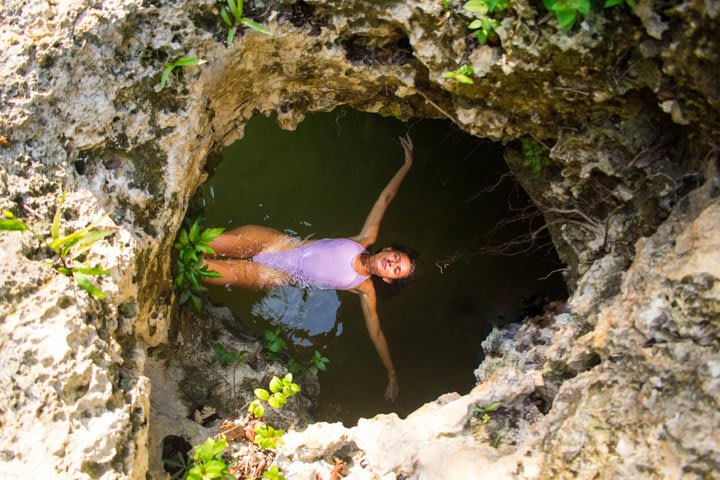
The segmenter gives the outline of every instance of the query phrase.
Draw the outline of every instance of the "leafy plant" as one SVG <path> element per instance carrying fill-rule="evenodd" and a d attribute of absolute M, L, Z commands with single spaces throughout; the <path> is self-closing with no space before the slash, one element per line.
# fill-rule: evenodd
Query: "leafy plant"
<path fill-rule="evenodd" d="M 315 349 L 311 362 L 314 368 L 323 372 L 327 370 L 327 363 L 330 363 L 330 360 L 326 357 L 325 357 L 316 350 Z"/>
<path fill-rule="evenodd" d="M 285 432 L 280 429 L 275 429 L 266 425 L 266 424 L 262 422 L 255 423 L 254 430 L 255 436 L 253 442 L 264 449 L 276 449 L 278 444 L 279 443 L 283 443 L 282 437 Z"/>
<path fill-rule="evenodd" d="M 280 473 L 278 468 L 276 465 L 272 465 L 268 470 L 263 473 L 263 478 L 270 480 L 285 480 L 285 477 Z"/>
<path fill-rule="evenodd" d="M 209 270 L 207 265 L 203 266 L 203 255 L 216 253 L 208 244 L 223 232 L 224 228 L 211 228 L 200 231 L 200 222 L 198 218 L 189 229 L 181 229 L 178 239 L 174 246 L 179 252 L 178 265 L 178 272 L 175 278 L 175 285 L 180 292 L 180 304 L 184 304 L 189 300 L 194 311 L 200 313 L 200 293 L 207 289 L 199 283 L 204 278 L 220 278 L 221 276 L 218 272 Z"/>
<path fill-rule="evenodd" d="M 484 44 L 487 40 L 489 36 L 493 34 L 496 28 L 500 25 L 499 21 L 488 15 L 490 13 L 498 13 L 508 8 L 508 0 L 470 0 L 463 5 L 464 10 L 478 17 L 469 24 L 467 28 L 474 31 L 479 44 Z"/>
<path fill-rule="evenodd" d="M 282 331 L 281 328 L 277 328 L 273 331 L 269 330 L 265 330 L 264 335 L 265 340 L 264 343 L 263 348 L 269 353 L 268 356 L 271 359 L 277 359 L 279 353 L 283 351 L 286 347 L 286 343 L 280 336 Z"/>
<path fill-rule="evenodd" d="M 584 15 L 589 15 L 590 12 L 591 0 L 543 0 L 546 7 L 550 12 L 554 13 L 561 28 L 566 32 L 570 30 L 575 23 L 578 13 L 582 13 Z"/>
<path fill-rule="evenodd" d="M 186 55 L 181 57 L 180 57 L 172 63 L 166 65 L 163 71 L 160 82 L 158 92 L 163 90 L 173 70 L 177 67 L 193 66 L 197 65 L 201 65 L 207 62 L 206 60 L 200 59 L 193 56 Z"/>
<path fill-rule="evenodd" d="M 474 410 L 475 413 L 482 414 L 481 420 L 485 425 L 491 419 L 489 414 L 495 411 L 503 405 L 499 402 L 494 402 L 484 407 L 476 407 Z"/>
<path fill-rule="evenodd" d="M 268 404 L 274 408 L 280 408 L 287 403 L 287 398 L 295 395 L 300 391 L 300 387 L 296 384 L 292 382 L 293 378 L 292 374 L 288 373 L 282 380 L 275 376 L 271 379 L 269 386 L 270 392 L 263 389 L 256 389 L 255 394 L 260 400 L 267 401 Z"/>
<path fill-rule="evenodd" d="M 288 373 L 282 380 L 276 376 L 272 378 L 269 384 L 269 391 L 261 388 L 255 389 L 254 393 L 257 398 L 249 405 L 248 410 L 255 418 L 261 418 L 264 414 L 265 410 L 262 402 L 267 402 L 267 404 L 276 409 L 282 408 L 287 402 L 287 398 L 294 396 L 300 391 L 300 387 L 293 382 L 293 377 L 292 373 Z"/>
<path fill-rule="evenodd" d="M 236 479 L 228 471 L 229 466 L 222 457 L 222 453 L 229 444 L 223 439 L 216 441 L 209 437 L 201 446 L 196 446 L 193 457 L 193 465 L 187 473 L 186 480 L 193 480 L 220 479 Z"/>
<path fill-rule="evenodd" d="M 492 447 L 496 449 L 498 448 L 501 440 L 502 436 L 500 432 L 497 432 L 492 443 Z"/>
<path fill-rule="evenodd" d="M 228 46 L 232 44 L 239 24 L 242 24 L 254 30 L 267 35 L 272 35 L 272 33 L 267 27 L 248 18 L 243 16 L 243 12 L 244 4 L 243 0 L 227 0 L 227 6 L 223 5 L 220 6 L 220 15 L 223 21 L 229 28 L 227 39 Z"/>
<path fill-rule="evenodd" d="M 604 4 L 604 8 L 609 8 L 622 4 L 624 1 L 631 9 L 635 8 L 637 4 L 635 0 L 606 0 Z"/>
<path fill-rule="evenodd" d="M 523 166 L 531 169 L 533 177 L 537 177 L 541 174 L 542 169 L 550 164 L 550 160 L 545 147 L 533 139 L 528 138 L 524 138 L 520 140 L 524 158 Z"/>
<path fill-rule="evenodd" d="M 177 452 L 177 461 L 169 459 L 163 459 L 164 463 L 170 466 L 179 469 L 171 476 L 171 480 L 176 480 L 185 479 L 187 473 L 194 464 L 194 462 L 188 456 L 184 455 L 180 452 Z"/>
<path fill-rule="evenodd" d="M 230 351 L 226 350 L 224 346 L 218 343 L 218 344 L 213 345 L 213 355 L 211 359 L 211 363 L 218 362 L 222 367 L 226 367 L 232 363 L 239 363 L 243 361 L 245 356 L 246 352 L 242 351 Z"/>
<path fill-rule="evenodd" d="M 457 84 L 461 83 L 466 84 L 473 84 L 474 82 L 470 76 L 474 74 L 474 70 L 472 66 L 464 64 L 453 72 L 446 72 L 442 74 L 442 78 L 449 78 L 455 80 Z"/>
<path fill-rule="evenodd" d="M 95 228 L 96 222 L 92 223 L 86 228 L 64 235 L 61 227 L 62 207 L 65 200 L 65 192 L 62 192 L 51 225 L 50 239 L 45 238 L 38 233 L 8 210 L 3 210 L 3 216 L 0 220 L 0 230 L 11 231 L 29 231 L 38 241 L 57 255 L 57 259 L 51 265 L 60 273 L 73 278 L 77 285 L 95 297 L 104 298 L 105 294 L 91 281 L 90 277 L 110 274 L 108 270 L 76 263 L 96 242 L 112 234 L 109 230 Z"/>
<path fill-rule="evenodd" d="M 305 369 L 304 365 L 293 358 L 290 358 L 290 359 L 287 366 L 289 372 L 293 374 L 294 375 L 296 375 L 300 373 Z"/>

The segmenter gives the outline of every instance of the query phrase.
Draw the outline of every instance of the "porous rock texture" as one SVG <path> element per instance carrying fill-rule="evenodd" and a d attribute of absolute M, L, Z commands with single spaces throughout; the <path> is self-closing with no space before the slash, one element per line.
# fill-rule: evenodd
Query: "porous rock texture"
<path fill-rule="evenodd" d="M 100 285 L 108 297 L 94 300 L 44 262 L 50 255 L 25 231 L 0 234 L 0 423 L 0 475 L 4 478 L 142 478 L 158 461 L 159 438 L 148 440 L 154 409 L 169 419 L 191 415 L 190 406 L 168 355 L 177 339 L 176 295 L 172 290 L 170 248 L 193 193 L 205 177 L 206 158 L 243 135 L 244 124 L 257 113 L 275 115 L 281 127 L 293 129 L 309 111 L 327 111 L 340 104 L 396 117 L 446 117 L 473 135 L 506 143 L 506 160 L 544 214 L 561 258 L 568 263 L 569 312 L 493 333 L 487 342 L 488 357 L 478 371 L 479 384 L 468 396 L 447 395 L 404 420 L 391 416 L 362 421 L 353 429 L 319 425 L 289 436 L 281 466 L 301 479 L 332 468 L 326 460 L 342 450 L 356 478 L 471 478 L 479 476 L 542 478 L 709 478 L 719 470 L 717 437 L 719 284 L 717 144 L 720 140 L 718 32 L 718 0 L 639 1 L 636 8 L 596 9 L 567 35 L 537 2 L 512 1 L 494 38 L 481 47 L 466 33 L 469 20 L 456 1 L 444 23 L 442 1 L 249 2 L 244 13 L 270 27 L 273 37 L 242 29 L 231 47 L 224 45 L 226 31 L 212 1 L 164 2 L 133 0 L 121 2 L 9 0 L 0 3 L 0 208 L 10 210 L 44 234 L 48 231 L 61 191 L 67 192 L 63 225 L 67 232 L 95 221 L 115 233 L 89 251 L 88 262 L 113 272 Z M 551 163 L 535 179 L 524 166 L 516 139 L 529 136 L 550 148 Z M 164 91 L 157 87 L 164 64 L 188 53 L 209 61 L 204 66 L 176 69 Z M 465 63 L 475 67 L 475 83 L 461 86 L 441 76 Z M 471 418 L 472 406 L 498 401 L 504 405 L 487 423 Z"/>

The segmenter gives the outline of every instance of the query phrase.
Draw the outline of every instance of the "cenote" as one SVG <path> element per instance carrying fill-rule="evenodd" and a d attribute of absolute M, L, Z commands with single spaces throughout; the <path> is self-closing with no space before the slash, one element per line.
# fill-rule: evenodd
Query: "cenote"
<path fill-rule="evenodd" d="M 533 297 L 563 298 L 567 295 L 561 276 L 552 273 L 561 267 L 548 238 L 538 242 L 544 246 L 505 256 L 475 255 L 483 246 L 502 244 L 539 225 L 513 221 L 507 228 L 496 229 L 497 224 L 516 215 L 531 202 L 510 176 L 491 189 L 508 169 L 502 157 L 502 146 L 468 136 L 448 121 L 426 120 L 409 123 L 342 108 L 334 112 L 309 115 L 296 131 L 282 131 L 271 118 L 258 117 L 247 123 L 244 138 L 224 150 L 223 159 L 201 190 L 206 225 L 230 228 L 246 224 L 267 225 L 300 238 L 349 237 L 357 234 L 381 190 L 402 164 L 404 154 L 397 137 L 409 131 L 415 146 L 415 163 L 383 220 L 376 249 L 397 241 L 420 251 L 415 280 L 402 292 L 379 292 L 378 313 L 398 375 L 400 394 L 395 402 L 385 401 L 386 372 L 368 336 L 357 295 L 352 293 L 284 287 L 261 293 L 211 286 L 209 294 L 212 301 L 229 307 L 238 320 L 260 337 L 265 330 L 281 328 L 289 346 L 285 362 L 291 357 L 307 366 L 315 349 L 330 359 L 327 372 L 319 372 L 321 392 L 315 418 L 353 424 L 360 418 L 393 411 L 404 416 L 442 394 L 453 391 L 465 393 L 474 386 L 473 371 L 482 359 L 481 343 L 494 326 L 521 319 L 526 310 L 522 300 Z"/>

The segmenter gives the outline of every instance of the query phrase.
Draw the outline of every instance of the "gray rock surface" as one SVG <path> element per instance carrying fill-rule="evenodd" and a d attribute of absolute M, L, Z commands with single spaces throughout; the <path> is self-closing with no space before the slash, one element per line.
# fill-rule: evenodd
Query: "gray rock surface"
<path fill-rule="evenodd" d="M 452 448 L 457 452 L 458 468 L 525 477 L 712 477 L 718 469 L 717 442 L 711 427 L 717 424 L 718 213 L 716 161 L 719 125 L 718 1 L 689 0 L 670 5 L 641 1 L 633 14 L 621 7 L 585 18 L 568 36 L 527 1 L 514 2 L 498 30 L 499 41 L 478 48 L 465 40 L 467 22 L 458 3 L 448 21 L 440 26 L 441 1 L 328 2 L 249 2 L 250 15 L 270 26 L 272 38 L 242 29 L 231 48 L 224 45 L 225 31 L 211 0 L 168 3 L 135 0 L 99 3 L 6 0 L 0 8 L 0 208 L 11 210 L 41 232 L 48 232 L 61 191 L 67 191 L 63 224 L 67 232 L 98 220 L 116 233 L 91 249 L 87 261 L 112 270 L 100 285 L 108 297 L 97 301 L 43 262 L 48 256 L 27 233 L 0 233 L 0 476 L 7 478 L 145 478 L 150 460 L 157 466 L 156 438 L 148 450 L 151 374 L 162 391 L 157 355 L 172 342 L 179 322 L 171 280 L 170 248 L 195 189 L 204 180 L 207 157 L 243 135 L 244 124 L 255 114 L 274 114 L 282 127 L 293 129 L 309 111 L 327 111 L 341 104 L 398 118 L 423 117 L 448 118 L 475 136 L 506 142 L 508 163 L 544 213 L 574 290 L 569 313 L 496 335 L 479 375 L 484 382 L 466 397 L 444 397 L 433 405 L 403 421 L 391 416 L 332 433 L 358 446 L 358 475 L 440 477 L 438 464 Z M 514 140 L 531 135 L 550 147 L 551 164 L 535 179 L 524 166 Z M 163 65 L 187 53 L 209 60 L 207 65 L 176 70 L 163 92 L 156 91 Z M 440 76 L 464 63 L 472 63 L 478 75 L 474 85 L 460 87 Z M 506 408 L 486 424 L 474 425 L 472 405 L 501 400 Z M 417 442 L 414 453 L 379 456 L 377 447 L 403 435 Z M 334 448 L 317 446 L 303 464 L 284 464 L 301 478 Z M 488 445 L 500 430 L 503 434 L 497 450 Z M 157 409 L 168 419 L 179 412 Z"/>

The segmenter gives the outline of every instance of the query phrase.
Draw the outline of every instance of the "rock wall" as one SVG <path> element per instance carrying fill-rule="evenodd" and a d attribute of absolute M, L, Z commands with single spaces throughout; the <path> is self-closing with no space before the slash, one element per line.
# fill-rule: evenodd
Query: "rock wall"
<path fill-rule="evenodd" d="M 170 341 L 175 301 L 170 274 L 170 248 L 192 194 L 204 178 L 207 157 L 243 135 L 243 126 L 254 114 L 274 114 L 283 128 L 294 128 L 308 111 L 329 110 L 340 104 L 399 118 L 447 117 L 471 134 L 507 143 L 507 161 L 545 214 L 575 291 L 571 313 L 544 326 L 523 325 L 554 346 L 537 354 L 534 366 L 511 374 L 501 369 L 469 397 L 442 399 L 452 428 L 439 424 L 442 441 L 429 433 L 420 438 L 425 458 L 441 458 L 436 442 L 471 446 L 481 430 L 467 425 L 469 405 L 497 399 L 528 415 L 521 428 L 528 431 L 529 460 L 514 466 L 520 451 L 481 449 L 506 475 L 555 476 L 613 471 L 623 475 L 657 475 L 641 465 L 661 461 L 686 475 L 704 476 L 716 463 L 717 442 L 703 426 L 718 422 L 710 406 L 717 401 L 715 366 L 718 271 L 711 266 L 716 231 L 717 172 L 718 114 L 718 1 L 691 0 L 669 4 L 641 1 L 633 14 L 623 7 L 595 13 L 567 35 L 534 3 L 516 1 L 503 18 L 497 41 L 478 48 L 468 37 L 459 3 L 444 24 L 441 2 L 249 2 L 246 13 L 270 26 L 272 38 L 242 29 L 231 48 L 224 45 L 225 31 L 213 2 L 204 0 L 167 4 L 152 1 L 96 2 L 9 0 L 0 4 L 0 207 L 12 211 L 40 231 L 48 232 L 61 191 L 67 192 L 63 222 L 68 232 L 98 220 L 116 233 L 90 250 L 88 261 L 112 270 L 101 286 L 108 298 L 93 299 L 43 262 L 48 255 L 27 232 L 0 233 L 0 423 L 0 472 L 5 477 L 142 478 L 147 470 L 151 386 L 144 368 L 149 351 Z M 550 147 L 551 164 L 535 179 L 522 165 L 515 139 L 530 135 Z M 157 91 L 163 65 L 187 53 L 209 60 L 206 65 L 175 70 L 165 90 Z M 460 87 L 440 76 L 464 63 L 474 65 L 475 84 Z M 411 472 L 417 461 L 383 462 L 376 472 Z M 692 203 L 687 193 L 704 184 L 704 209 Z M 636 409 L 640 399 L 653 409 L 653 418 Z M 690 438 L 678 430 L 689 424 L 699 434 Z M 623 385 L 616 377 L 638 386 L 632 395 Z M 517 338 L 498 361 L 519 348 Z M 612 424 L 603 412 L 628 421 Z M 392 418 L 393 432 L 407 429 Z M 673 398 L 691 403 L 679 410 Z M 613 451 L 629 464 L 611 461 Z M 618 404 L 597 404 L 612 397 Z"/>

